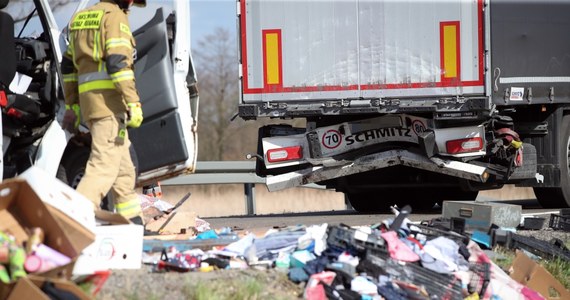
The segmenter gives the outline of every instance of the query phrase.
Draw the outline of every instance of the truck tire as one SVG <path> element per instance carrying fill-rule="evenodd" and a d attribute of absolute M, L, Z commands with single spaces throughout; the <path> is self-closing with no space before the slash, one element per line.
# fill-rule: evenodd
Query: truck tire
<path fill-rule="evenodd" d="M 560 164 L 560 187 L 549 188 L 537 187 L 533 188 L 536 197 L 538 201 L 543 208 L 561 208 L 570 207 L 570 116 L 568 115 L 563 117 L 561 124 L 561 127 L 558 146 L 558 156 Z"/>

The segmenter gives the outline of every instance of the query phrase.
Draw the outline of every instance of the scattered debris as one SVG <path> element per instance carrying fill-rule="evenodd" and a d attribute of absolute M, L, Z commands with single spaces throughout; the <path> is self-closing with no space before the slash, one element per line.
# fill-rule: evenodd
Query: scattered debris
<path fill-rule="evenodd" d="M 369 226 L 352 227 L 344 225 L 320 225 L 273 228 L 260 238 L 249 232 L 241 237 L 230 228 L 207 231 L 184 240 L 145 240 L 145 264 L 153 266 L 154 272 L 206 272 L 214 270 L 241 268 L 275 268 L 287 273 L 292 282 L 305 284 L 304 299 L 377 299 L 492 299 L 550 299 L 543 291 L 510 276 L 493 263 L 486 253 L 495 253 L 490 250 L 481 250 L 501 245 L 510 249 L 522 249 L 544 258 L 557 258 L 570 261 L 570 253 L 560 241 L 549 243 L 516 234 L 514 228 L 501 228 L 494 224 L 474 230 L 463 217 L 439 218 L 415 224 L 406 219 L 412 208 L 406 207 L 400 211 L 394 210 L 395 216 L 380 223 Z M 560 288 L 561 284 L 554 279 L 547 284 L 556 288 L 560 296 L 569 292 Z"/>
<path fill-rule="evenodd" d="M 564 299 L 570 297 L 570 292 L 546 270 L 535 263 L 533 259 L 557 259 L 570 262 L 570 252 L 562 240 L 554 239 L 548 242 L 516 234 L 516 227 L 522 223 L 527 228 L 543 228 L 545 218 L 521 217 L 515 208 L 490 206 L 459 208 L 459 215 L 447 215 L 415 224 L 407 218 L 412 211 L 411 207 L 393 208 L 394 216 L 374 225 L 353 227 L 342 224 L 301 225 L 271 228 L 261 236 L 233 227 L 214 229 L 194 213 L 176 211 L 191 194 L 186 195 L 175 205 L 166 205 L 155 197 L 145 196 L 141 205 L 156 210 L 146 228 L 132 224 L 119 215 L 103 211 L 95 212 L 93 225 L 82 226 L 79 220 L 88 218 L 85 213 L 74 216 L 71 211 L 82 211 L 79 207 L 71 209 L 54 199 L 43 199 L 59 192 L 55 190 L 47 192 L 36 186 L 39 181 L 17 179 L 3 182 L 0 186 L 0 298 L 14 299 L 29 298 L 27 293 L 42 298 L 57 290 L 61 293 L 70 293 L 80 299 L 88 299 L 96 295 L 109 276 L 111 269 L 139 269 L 144 263 L 153 272 L 206 272 L 231 269 L 276 269 L 287 274 L 290 281 L 304 285 L 304 299 Z M 492 262 L 489 256 L 499 257 L 491 249 L 497 246 L 517 250 L 517 256 L 508 274 Z M 492 215 L 502 211 L 520 221 L 496 224 Z M 551 214 L 550 223 L 566 224 L 567 215 Z M 81 202 L 82 196 L 66 190 L 65 194 Z M 143 237 L 144 229 L 154 234 Z M 491 216 L 483 216 L 482 210 L 488 210 Z"/>

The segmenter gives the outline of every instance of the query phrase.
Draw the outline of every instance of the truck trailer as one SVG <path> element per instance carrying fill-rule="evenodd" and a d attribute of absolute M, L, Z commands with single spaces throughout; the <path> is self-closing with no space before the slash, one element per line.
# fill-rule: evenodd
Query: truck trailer
<path fill-rule="evenodd" d="M 366 212 L 378 210 L 393 204 L 411 204 L 415 207 L 430 207 L 445 200 L 474 200 L 480 190 L 499 189 L 506 184 L 533 188 L 542 207 L 570 207 L 570 17 L 570 1 L 504 0 L 411 1 L 389 0 L 288 1 L 284 0 L 237 0 L 237 21 L 239 30 L 240 92 L 238 114 L 243 120 L 280 119 L 304 119 L 304 127 L 276 124 L 260 126 L 258 139 L 256 173 L 266 178 L 268 189 L 274 191 L 314 183 L 342 192 L 357 211 Z"/>

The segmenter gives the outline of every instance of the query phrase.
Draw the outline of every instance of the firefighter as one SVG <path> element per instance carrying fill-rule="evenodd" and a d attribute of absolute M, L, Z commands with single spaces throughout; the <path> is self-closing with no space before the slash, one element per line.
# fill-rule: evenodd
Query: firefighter
<path fill-rule="evenodd" d="M 93 202 L 95 210 L 99 209 L 100 201 L 111 190 L 116 211 L 134 223 L 142 225 L 141 210 L 138 196 L 134 189 L 135 185 L 135 170 L 129 151 L 130 144 L 127 127 L 137 128 L 142 124 L 143 116 L 140 101 L 135 85 L 133 63 L 136 55 L 135 42 L 130 29 L 127 14 L 131 5 L 145 6 L 145 0 L 101 0 L 100 2 L 74 15 L 69 25 L 69 45 L 63 56 L 61 67 L 63 76 L 66 110 L 62 126 L 72 132 L 76 131 L 80 118 L 88 127 L 92 137 L 91 152 L 86 166 L 85 173 L 76 190 Z"/>

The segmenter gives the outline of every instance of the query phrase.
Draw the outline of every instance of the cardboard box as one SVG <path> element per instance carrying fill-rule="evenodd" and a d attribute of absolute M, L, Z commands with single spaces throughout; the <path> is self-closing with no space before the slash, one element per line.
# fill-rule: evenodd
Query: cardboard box
<path fill-rule="evenodd" d="M 25 180 L 32 189 L 35 194 L 46 204 L 50 212 L 60 224 L 71 242 L 74 249 L 79 250 L 79 252 L 94 241 L 95 237 L 93 230 L 95 226 L 95 218 L 92 202 L 63 182 L 56 178 L 50 175 L 39 167 L 32 166 L 24 172 L 18 176 L 15 180 Z"/>
<path fill-rule="evenodd" d="M 30 275 L 30 276 L 20 279 L 16 284 L 6 299 L 11 300 L 31 299 L 36 300 L 50 300 L 50 298 L 40 289 L 46 281 L 51 281 L 57 289 L 60 289 L 69 292 L 73 294 L 82 300 L 86 300 L 93 299 L 86 294 L 76 285 L 70 281 L 58 279 L 48 279 L 41 277 Z"/>
<path fill-rule="evenodd" d="M 144 226 L 131 224 L 130 222 L 119 214 L 115 214 L 105 211 L 97 211 L 96 216 L 99 221 L 108 225 L 95 226 L 96 239 L 93 243 L 83 250 L 76 263 L 73 271 L 73 275 L 81 275 L 92 274 L 97 271 L 112 269 L 139 269 L 142 264 Z"/>
<path fill-rule="evenodd" d="M 84 231 L 83 227 L 75 221 L 69 218 L 59 219 L 53 212 L 40 198 L 34 191 L 28 182 L 18 179 L 6 180 L 0 184 L 0 231 L 3 231 L 14 236 L 17 244 L 22 245 L 28 238 L 25 228 L 39 227 L 44 230 L 44 243 L 50 247 L 66 255 L 71 258 L 77 257 L 81 252 L 85 246 L 77 243 L 73 239 L 82 234 L 90 235 L 85 240 L 90 244 L 94 239 L 94 235 Z"/>
<path fill-rule="evenodd" d="M 37 195 L 45 202 L 51 206 L 77 222 L 80 226 L 85 228 L 86 231 L 92 231 L 95 226 L 95 216 L 92 202 L 62 181 L 50 175 L 46 172 L 38 167 L 32 166 L 16 178 L 26 180 Z"/>
<path fill-rule="evenodd" d="M 60 219 L 57 211 L 52 209 L 42 201 L 28 182 L 21 179 L 13 179 L 4 181 L 0 185 L 0 230 L 15 237 L 16 244 L 21 245 L 28 240 L 27 228 L 39 227 L 43 229 L 44 233 L 44 244 L 71 258 L 73 262 L 41 274 L 39 274 L 47 278 L 63 278 L 68 279 L 73 275 L 71 271 L 76 258 L 82 252 L 84 242 L 92 243 L 93 239 L 85 238 L 82 234 L 87 234 L 82 226 L 70 218 L 64 218 Z M 0 284 L 0 295 L 5 295 L 17 285 L 16 282 L 11 284 Z M 73 240 L 79 236 L 83 237 L 83 244 Z"/>
<path fill-rule="evenodd" d="M 499 203 L 484 203 L 460 201 L 447 201 L 443 202 L 442 215 L 445 218 L 451 218 L 453 217 L 465 219 L 465 226 L 466 230 L 479 230 L 487 232 L 492 224 L 505 228 L 516 228 L 521 222 L 522 207 L 519 205 L 515 205 Z"/>
<path fill-rule="evenodd" d="M 527 286 L 541 294 L 544 298 L 549 300 L 560 299 L 570 299 L 570 292 L 551 274 L 548 271 L 531 259 L 521 251 L 517 251 L 515 259 L 511 267 L 511 278 L 520 283 Z"/>

